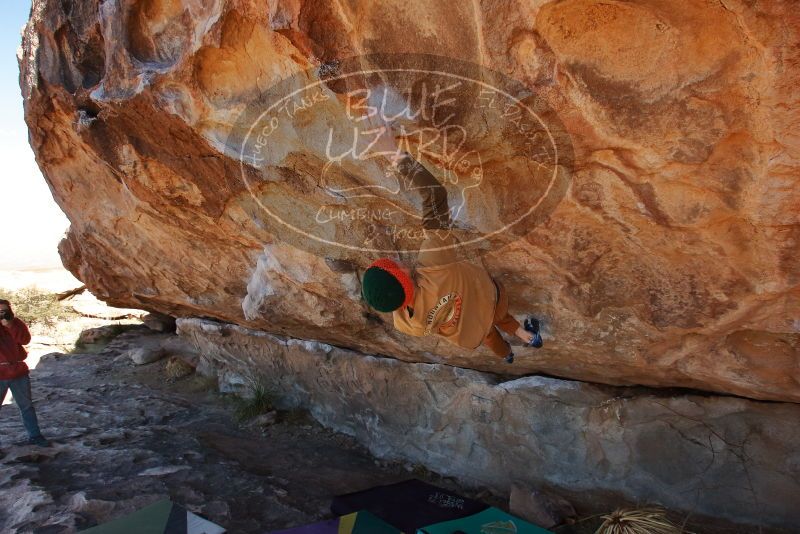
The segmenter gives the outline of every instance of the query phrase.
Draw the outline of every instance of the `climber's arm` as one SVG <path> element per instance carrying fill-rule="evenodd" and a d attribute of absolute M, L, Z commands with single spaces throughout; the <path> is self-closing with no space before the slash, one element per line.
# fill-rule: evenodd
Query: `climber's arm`
<path fill-rule="evenodd" d="M 416 337 L 422 337 L 424 334 L 424 325 L 412 312 L 408 307 L 404 307 L 393 312 L 393 320 L 395 328 L 399 331 L 405 334 Z"/>
<path fill-rule="evenodd" d="M 426 236 L 420 247 L 418 265 L 422 267 L 440 265 L 451 263 L 459 260 L 456 250 L 458 243 L 450 232 L 451 222 L 446 189 L 426 167 L 405 152 L 397 163 L 397 168 L 403 177 L 406 190 L 417 192 L 422 197 L 423 211 L 423 226 Z"/>
<path fill-rule="evenodd" d="M 450 227 L 450 217 L 447 198 L 447 192 L 443 185 L 428 171 L 426 167 L 416 160 L 409 153 L 404 153 L 403 157 L 397 162 L 397 168 L 406 181 L 405 185 L 408 190 L 414 190 L 421 195 L 423 203 L 423 226 L 426 230 L 445 229 Z"/>

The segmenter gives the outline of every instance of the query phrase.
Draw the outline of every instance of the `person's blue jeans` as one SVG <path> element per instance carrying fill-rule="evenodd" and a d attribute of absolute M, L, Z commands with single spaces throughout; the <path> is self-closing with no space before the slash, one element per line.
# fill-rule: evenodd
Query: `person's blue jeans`
<path fill-rule="evenodd" d="M 29 376 L 25 376 L 10 380 L 0 380 L 0 404 L 5 397 L 8 390 L 10 389 L 14 400 L 20 411 L 24 425 L 30 438 L 40 437 L 41 433 L 32 400 L 31 384 Z"/>

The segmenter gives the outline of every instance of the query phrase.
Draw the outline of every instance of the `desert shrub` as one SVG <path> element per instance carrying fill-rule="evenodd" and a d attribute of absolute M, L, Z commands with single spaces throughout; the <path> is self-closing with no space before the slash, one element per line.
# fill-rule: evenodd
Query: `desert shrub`
<path fill-rule="evenodd" d="M 271 393 L 264 384 L 257 382 L 251 387 L 251 395 L 246 397 L 238 396 L 233 396 L 234 410 L 234 415 L 238 422 L 242 422 L 246 421 L 273 410 L 274 399 Z"/>
<path fill-rule="evenodd" d="M 659 508 L 643 508 L 641 509 L 619 509 L 608 515 L 602 516 L 605 521 L 597 530 L 595 534 L 680 534 L 683 530 L 670 522 L 667 518 L 665 511 Z"/>
<path fill-rule="evenodd" d="M 180 358 L 174 356 L 170 357 L 165 366 L 164 371 L 166 375 L 169 379 L 174 381 L 187 376 L 195 372 L 195 368 Z"/>
<path fill-rule="evenodd" d="M 32 326 L 37 324 L 49 327 L 55 326 L 59 321 L 68 320 L 79 317 L 75 311 L 62 305 L 57 299 L 57 294 L 47 292 L 34 286 L 14 291 L 0 288 L 0 299 L 5 299 L 11 302 L 11 306 L 15 315 L 24 321 L 27 325 Z"/>

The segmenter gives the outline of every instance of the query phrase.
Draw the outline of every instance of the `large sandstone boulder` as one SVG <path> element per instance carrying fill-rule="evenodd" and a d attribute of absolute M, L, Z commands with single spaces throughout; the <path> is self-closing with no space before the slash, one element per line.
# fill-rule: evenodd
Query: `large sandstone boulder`
<path fill-rule="evenodd" d="M 401 358 L 519 374 L 538 372 L 596 382 L 696 388 L 763 399 L 800 401 L 800 263 L 796 258 L 800 233 L 800 91 L 800 14 L 788 2 L 728 0 L 719 2 L 593 1 L 436 2 L 385 0 L 371 2 L 118 0 L 69 2 L 35 0 L 21 51 L 21 82 L 31 143 L 56 200 L 72 221 L 60 250 L 65 264 L 95 294 L 115 305 L 143 308 L 179 317 L 207 316 L 249 327 Z M 495 362 L 486 350 L 464 351 L 430 338 L 412 339 L 392 331 L 391 318 L 370 312 L 360 299 L 359 274 L 377 253 L 368 248 L 329 245 L 361 243 L 392 224 L 407 233 L 406 241 L 379 236 L 380 250 L 408 251 L 419 203 L 412 195 L 394 197 L 400 220 L 387 222 L 360 219 L 358 209 L 373 209 L 392 200 L 381 161 L 331 160 L 325 141 L 328 130 L 348 127 L 354 94 L 377 83 L 421 88 L 412 79 L 385 75 L 389 66 L 411 61 L 418 71 L 433 64 L 428 81 L 458 75 L 468 82 L 453 107 L 467 140 L 461 160 L 424 159 L 447 182 L 452 202 L 463 207 L 455 217 L 460 238 L 494 235 L 469 251 L 510 289 L 512 313 L 535 313 L 545 319 L 545 349 L 519 349 L 513 368 Z M 522 156 L 525 145 L 509 107 L 491 107 L 477 82 L 507 89 L 504 99 L 530 105 L 552 136 L 543 160 Z M 275 130 L 263 130 L 258 105 L 268 105 L 278 82 L 281 90 L 316 88 Z M 351 217 L 331 216 L 324 236 L 298 233 L 332 206 Z M 265 136 L 251 162 L 241 161 L 253 125 Z M 383 79 L 338 77 L 355 67 L 382 72 Z M 355 187 L 373 187 L 370 201 L 340 194 Z M 537 207 L 519 226 L 506 224 L 527 205 Z M 421 53 L 448 57 L 451 62 L 411 55 Z M 553 170 L 551 183 L 536 173 Z"/>

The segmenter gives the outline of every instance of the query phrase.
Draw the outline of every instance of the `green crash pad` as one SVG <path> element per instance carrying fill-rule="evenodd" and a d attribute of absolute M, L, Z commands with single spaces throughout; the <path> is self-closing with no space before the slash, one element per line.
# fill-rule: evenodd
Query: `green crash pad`
<path fill-rule="evenodd" d="M 168 500 L 162 500 L 123 517 L 81 532 L 89 534 L 224 534 L 225 529 L 203 518 Z"/>
<path fill-rule="evenodd" d="M 541 534 L 547 534 L 549 531 L 508 514 L 496 508 L 489 508 L 484 511 L 464 518 L 438 523 L 418 529 L 417 534 Z"/>

